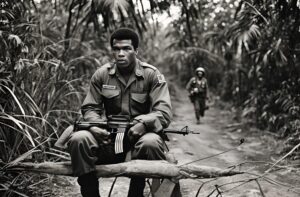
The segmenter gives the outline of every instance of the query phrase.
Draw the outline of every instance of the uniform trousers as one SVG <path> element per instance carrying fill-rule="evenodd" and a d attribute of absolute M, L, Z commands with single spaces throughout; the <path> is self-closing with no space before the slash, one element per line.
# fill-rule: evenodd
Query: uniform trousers
<path fill-rule="evenodd" d="M 110 164 L 119 163 L 125 161 L 126 152 L 119 154 L 115 154 L 114 143 L 106 145 L 99 145 L 97 141 L 94 137 L 90 132 L 85 130 L 81 130 L 73 133 L 70 137 L 68 144 L 68 152 L 70 153 L 73 171 L 74 175 L 79 177 L 80 176 L 95 171 L 95 165 L 100 164 Z M 131 159 L 158 160 L 166 160 L 165 151 L 165 147 L 163 139 L 155 133 L 150 132 L 143 135 L 132 147 L 128 146 L 128 140 L 125 139 L 125 151 L 131 150 Z"/>
<path fill-rule="evenodd" d="M 194 100 L 193 104 L 194 104 L 195 115 L 197 120 L 199 120 L 201 115 L 201 117 L 203 117 L 205 112 L 206 102 L 205 97 L 196 97 Z"/>

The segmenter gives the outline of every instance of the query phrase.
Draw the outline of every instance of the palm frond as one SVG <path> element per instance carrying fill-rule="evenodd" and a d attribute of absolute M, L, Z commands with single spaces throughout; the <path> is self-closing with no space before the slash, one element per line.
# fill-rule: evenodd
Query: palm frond
<path fill-rule="evenodd" d="M 104 6 L 107 7 L 111 8 L 112 10 L 116 10 L 120 9 L 122 10 L 126 10 L 126 9 L 129 5 L 129 3 L 125 0 L 101 0 L 104 1 Z"/>
<path fill-rule="evenodd" d="M 187 51 L 191 53 L 193 53 L 204 54 L 204 55 L 209 61 L 218 63 L 225 64 L 225 62 L 224 58 L 219 56 L 219 55 L 216 54 L 211 52 L 208 50 L 204 48 L 196 47 L 187 47 Z"/>

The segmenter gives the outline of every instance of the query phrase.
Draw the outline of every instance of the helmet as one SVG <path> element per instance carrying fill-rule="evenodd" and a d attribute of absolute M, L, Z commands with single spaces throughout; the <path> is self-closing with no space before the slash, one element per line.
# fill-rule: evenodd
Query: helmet
<path fill-rule="evenodd" d="M 205 73 L 205 69 L 202 67 L 198 67 L 195 71 L 195 73 L 202 72 L 203 72 L 204 75 Z"/>

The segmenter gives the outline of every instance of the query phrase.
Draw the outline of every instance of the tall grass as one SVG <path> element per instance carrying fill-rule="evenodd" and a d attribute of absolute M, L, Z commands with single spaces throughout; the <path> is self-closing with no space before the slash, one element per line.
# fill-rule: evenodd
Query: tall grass
<path fill-rule="evenodd" d="M 84 43 L 73 40 L 70 45 L 69 54 L 68 58 L 62 58 L 65 40 L 61 37 L 61 31 L 58 26 L 63 25 L 64 21 L 49 32 L 47 25 L 41 24 L 37 16 L 31 14 L 32 7 L 28 7 L 29 1 L 17 1 L 6 1 L 0 5 L 0 163 L 7 165 L 26 160 L 36 161 L 55 160 L 68 160 L 69 156 L 65 153 L 54 148 L 53 145 L 58 137 L 65 127 L 73 123 L 79 114 L 79 108 L 88 83 L 88 79 L 102 60 L 107 59 L 105 52 L 97 50 L 93 48 L 94 44 L 90 42 Z M 6 173 L 3 167 L 0 171 L 0 196 L 27 196 L 19 189 L 30 182 L 36 178 L 27 179 L 26 174 L 16 174 Z M 53 22 L 53 18 L 49 17 L 50 10 L 43 22 L 49 24 Z"/>

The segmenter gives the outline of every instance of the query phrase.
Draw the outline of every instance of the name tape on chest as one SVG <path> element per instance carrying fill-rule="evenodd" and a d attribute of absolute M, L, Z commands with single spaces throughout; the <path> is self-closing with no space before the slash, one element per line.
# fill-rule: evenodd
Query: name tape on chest
<path fill-rule="evenodd" d="M 104 89 L 108 89 L 112 90 L 116 89 L 116 86 L 112 85 L 104 85 L 106 84 L 102 85 L 103 90 Z"/>
<path fill-rule="evenodd" d="M 158 74 L 157 76 L 158 80 L 158 83 L 162 84 L 160 83 L 165 83 L 166 81 L 163 75 L 162 74 Z"/>

